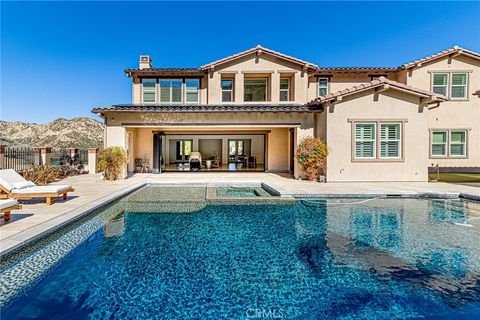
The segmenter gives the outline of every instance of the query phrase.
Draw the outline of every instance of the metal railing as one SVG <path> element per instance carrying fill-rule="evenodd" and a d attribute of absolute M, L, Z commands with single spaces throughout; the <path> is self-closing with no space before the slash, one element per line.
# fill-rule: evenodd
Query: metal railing
<path fill-rule="evenodd" d="M 35 156 L 40 157 L 39 153 L 36 153 L 33 148 L 24 148 L 6 147 L 4 152 L 3 163 L 1 164 L 1 168 L 6 169 L 13 169 L 17 171 L 21 171 L 23 170 L 30 169 L 37 161 L 37 164 L 39 159 L 35 160 Z"/>
<path fill-rule="evenodd" d="M 87 166 L 88 162 L 88 149 L 79 149 L 74 157 L 70 155 L 71 149 L 65 148 L 52 148 L 50 152 L 50 156 L 46 156 L 42 153 L 50 148 L 40 148 L 36 149 L 27 147 L 10 147 L 0 146 L 0 169 L 13 169 L 19 172 L 32 168 L 34 165 L 45 164 L 53 167 L 66 166 L 73 164 Z"/>

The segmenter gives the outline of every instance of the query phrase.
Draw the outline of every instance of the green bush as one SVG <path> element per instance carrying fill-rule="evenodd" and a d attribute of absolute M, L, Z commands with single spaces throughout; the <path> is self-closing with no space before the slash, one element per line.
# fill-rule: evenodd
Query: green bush
<path fill-rule="evenodd" d="M 123 148 L 116 146 L 104 149 L 99 152 L 98 158 L 97 169 L 104 172 L 104 180 L 108 180 L 112 181 L 117 179 L 127 161 L 127 157 L 126 153 Z"/>
<path fill-rule="evenodd" d="M 303 138 L 299 144 L 296 151 L 296 158 L 302 169 L 306 174 L 308 179 L 313 181 L 318 179 L 320 175 L 326 175 L 326 163 L 329 150 L 328 146 L 322 139 L 317 137 L 308 136 Z"/>

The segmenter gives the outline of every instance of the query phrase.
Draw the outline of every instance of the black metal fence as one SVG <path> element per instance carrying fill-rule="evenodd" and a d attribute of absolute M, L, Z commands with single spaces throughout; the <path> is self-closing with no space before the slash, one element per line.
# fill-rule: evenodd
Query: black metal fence
<path fill-rule="evenodd" d="M 42 164 L 40 150 L 35 151 L 35 148 L 21 147 L 23 148 L 15 147 L 3 147 L 3 157 L 0 157 L 0 169 L 13 169 L 19 172 L 25 170 L 32 168 L 36 164 Z M 57 167 L 62 165 L 66 165 L 73 160 L 70 156 L 70 151 L 66 148 L 51 148 L 50 160 L 47 164 L 53 167 Z M 88 149 L 80 149 L 77 153 L 77 161 L 79 160 L 84 167 L 88 164 Z"/>
<path fill-rule="evenodd" d="M 40 154 L 35 152 L 33 148 L 22 148 L 6 147 L 3 159 L 3 163 L 1 165 L 1 169 L 13 169 L 17 171 L 25 170 L 31 168 L 37 162 L 38 164 L 39 159 L 35 159 L 36 156 L 40 158 Z"/>

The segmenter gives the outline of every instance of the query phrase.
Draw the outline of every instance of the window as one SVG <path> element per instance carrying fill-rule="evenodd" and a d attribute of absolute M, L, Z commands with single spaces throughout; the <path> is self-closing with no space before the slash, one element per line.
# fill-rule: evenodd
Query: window
<path fill-rule="evenodd" d="M 376 123 L 355 123 L 355 158 L 366 159 L 371 159 L 376 157 Z"/>
<path fill-rule="evenodd" d="M 403 161 L 403 148 L 402 144 L 403 134 L 403 122 L 391 122 L 385 121 L 373 120 L 371 121 L 363 121 L 353 122 L 353 145 L 352 147 L 353 159 L 360 160 L 389 161 Z"/>
<path fill-rule="evenodd" d="M 464 131 L 450 131 L 450 155 L 453 156 L 465 156 L 466 154 L 466 132 Z"/>
<path fill-rule="evenodd" d="M 186 96 L 185 101 L 188 103 L 198 103 L 199 101 L 199 93 L 200 83 L 199 79 L 187 79 L 185 80 L 186 90 Z"/>
<path fill-rule="evenodd" d="M 443 95 L 448 96 L 448 74 L 446 73 L 441 73 L 443 74 L 437 73 L 439 74 L 433 74 L 433 84 L 432 91 L 438 94 L 442 94 Z"/>
<path fill-rule="evenodd" d="M 145 103 L 155 103 L 156 101 L 156 80 L 154 79 L 143 79 L 142 82 L 142 101 Z"/>
<path fill-rule="evenodd" d="M 222 102 L 232 102 L 233 100 L 233 80 L 221 80 L 222 100 Z"/>
<path fill-rule="evenodd" d="M 289 101 L 290 99 L 290 79 L 286 78 L 281 78 L 280 81 L 280 101 Z"/>
<path fill-rule="evenodd" d="M 431 131 L 431 157 L 466 157 L 466 141 L 467 135 L 466 130 L 443 130 L 439 131 Z"/>
<path fill-rule="evenodd" d="M 322 96 L 327 95 L 329 90 L 328 89 L 329 84 L 328 82 L 328 78 L 319 78 L 318 81 L 318 96 Z"/>
<path fill-rule="evenodd" d="M 452 73 L 451 78 L 451 98 L 454 99 L 463 99 L 467 98 L 467 74 L 465 73 Z"/>
<path fill-rule="evenodd" d="M 244 80 L 244 101 L 249 102 L 256 101 L 261 102 L 266 101 L 267 97 L 267 80 L 265 79 L 247 79 L 249 80 Z"/>
<path fill-rule="evenodd" d="M 432 81 L 432 91 L 436 93 L 444 95 L 453 99 L 466 99 L 468 92 L 468 73 L 462 72 L 453 72 L 451 73 L 434 73 Z"/>
<path fill-rule="evenodd" d="M 182 102 L 182 80 L 180 79 L 177 79 L 173 80 L 160 80 L 160 102 L 166 103 L 177 103 Z"/>
<path fill-rule="evenodd" d="M 400 158 L 400 152 L 401 148 L 400 143 L 401 131 L 400 133 L 401 127 L 400 123 L 381 123 L 380 136 L 381 141 L 380 148 L 380 158 Z"/>
<path fill-rule="evenodd" d="M 446 130 L 441 132 L 432 132 L 432 143 L 431 152 L 432 156 L 446 156 L 447 154 L 447 134 Z"/>

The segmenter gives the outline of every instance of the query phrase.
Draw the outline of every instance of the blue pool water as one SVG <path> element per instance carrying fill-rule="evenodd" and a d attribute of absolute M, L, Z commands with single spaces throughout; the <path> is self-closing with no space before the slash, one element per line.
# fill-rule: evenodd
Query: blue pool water
<path fill-rule="evenodd" d="M 477 227 L 458 226 L 454 222 L 462 222 L 478 209 L 478 205 L 461 201 L 386 199 L 354 204 L 343 201 L 298 201 L 296 205 L 245 206 L 209 206 L 199 212 L 191 214 L 151 214 L 125 213 L 117 217 L 66 256 L 21 294 L 11 300 L 2 311 L 2 319 L 309 319 L 478 319 L 480 312 L 480 233 Z"/>

